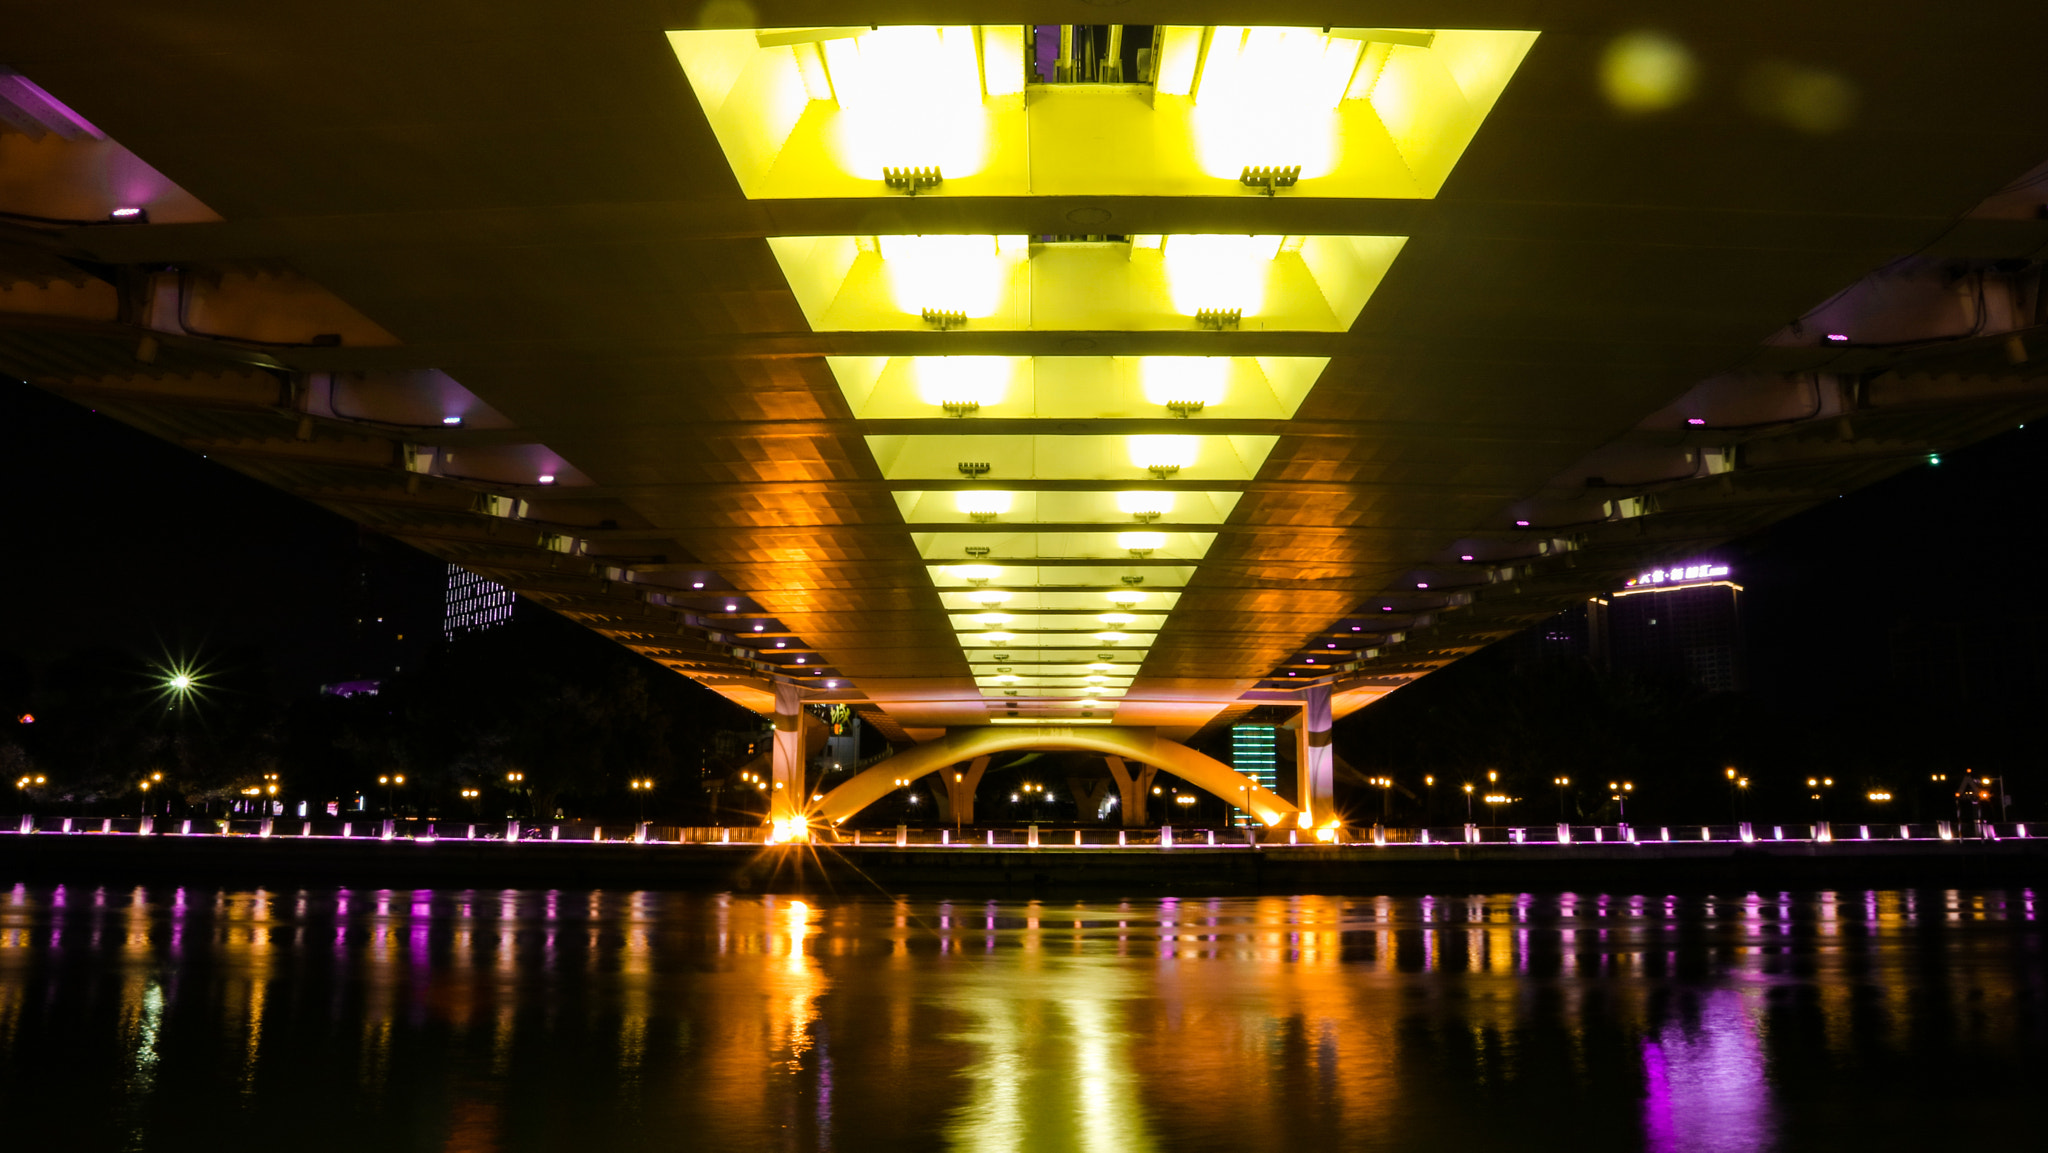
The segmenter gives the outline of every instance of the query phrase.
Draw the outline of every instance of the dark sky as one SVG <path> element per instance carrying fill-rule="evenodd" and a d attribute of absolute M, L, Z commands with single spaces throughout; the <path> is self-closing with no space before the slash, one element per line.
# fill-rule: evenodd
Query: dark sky
<path fill-rule="evenodd" d="M 0 492 L 6 492 L 6 561 L 0 573 L 0 662 L 17 664 L 84 649 L 115 648 L 146 655 L 252 650 L 260 652 L 291 692 L 348 674 L 337 665 L 353 610 L 346 591 L 360 552 L 353 524 L 202 458 L 26 385 L 0 380 Z M 2044 426 L 2011 432 L 1803 514 L 1747 541 L 1721 549 L 1748 590 L 1753 682 L 1764 691 L 1849 693 L 1890 676 L 1896 638 L 1966 620 L 2007 650 L 1999 659 L 2038 667 L 2040 621 L 2043 540 L 2048 536 L 2048 478 L 2042 467 Z"/>

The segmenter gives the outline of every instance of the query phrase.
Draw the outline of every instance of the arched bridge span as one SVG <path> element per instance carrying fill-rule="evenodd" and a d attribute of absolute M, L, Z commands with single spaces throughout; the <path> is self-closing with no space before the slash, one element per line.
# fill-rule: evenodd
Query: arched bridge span
<path fill-rule="evenodd" d="M 1078 726 L 1040 726 L 979 726 L 950 729 L 943 738 L 917 745 L 873 765 L 811 804 L 804 814 L 812 824 L 836 825 L 893 791 L 900 780 L 914 780 L 948 767 L 1004 752 L 1039 749 L 1089 751 L 1157 767 L 1236 805 L 1250 788 L 1249 809 L 1269 828 L 1300 817 L 1300 809 L 1226 764 L 1144 727 Z"/>

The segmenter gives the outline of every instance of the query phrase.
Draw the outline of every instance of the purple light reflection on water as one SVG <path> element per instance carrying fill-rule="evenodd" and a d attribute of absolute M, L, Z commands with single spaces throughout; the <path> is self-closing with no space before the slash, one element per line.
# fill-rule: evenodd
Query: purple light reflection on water
<path fill-rule="evenodd" d="M 1769 1146 L 1775 1130 L 1775 1108 L 1769 1094 L 1763 1051 L 1751 1013 L 1739 991 L 1723 990 L 1704 994 L 1696 1022 L 1684 1025 L 1671 1021 L 1642 1041 L 1645 1093 L 1643 1120 L 1646 1149 L 1653 1153 L 1744 1153 Z"/>

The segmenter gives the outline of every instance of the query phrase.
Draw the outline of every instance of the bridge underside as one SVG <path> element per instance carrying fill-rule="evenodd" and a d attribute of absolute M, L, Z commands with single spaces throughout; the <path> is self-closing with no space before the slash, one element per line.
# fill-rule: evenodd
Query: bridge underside
<path fill-rule="evenodd" d="M 108 0 L 87 37 L 64 6 L 11 8 L 0 85 L 0 369 L 467 567 L 765 715 L 843 702 L 907 748 L 886 780 L 1036 735 L 1237 788 L 1178 744 L 1263 706 L 1301 710 L 1305 734 L 1541 617 L 2048 411 L 2043 122 L 2031 9 L 1828 1 L 1761 23 L 1705 6 L 1662 14 L 1668 38 L 1639 59 L 1638 4 L 1589 0 L 1554 27 L 1500 28 L 1477 7 L 1445 4 L 1439 29 L 1325 28 L 1322 9 L 1241 5 L 1133 0 L 1113 15 L 1182 25 L 914 27 L 925 7 L 881 0 L 848 29 L 827 5 L 757 0 L 754 28 L 661 27 L 635 7 L 504 0 L 485 32 L 443 0 L 341 12 L 222 0 L 201 25 L 133 0 Z M 1737 34 L 1761 64 L 1741 108 L 1680 81 Z M 1325 819 L 1322 744 L 1295 812 L 1261 798 L 1261 819 Z M 863 805 L 864 777 L 819 802 L 828 820 Z M 778 763 L 778 820 L 803 817 L 799 788 Z M 964 0 L 948 18 L 994 19 L 1010 10 Z"/>

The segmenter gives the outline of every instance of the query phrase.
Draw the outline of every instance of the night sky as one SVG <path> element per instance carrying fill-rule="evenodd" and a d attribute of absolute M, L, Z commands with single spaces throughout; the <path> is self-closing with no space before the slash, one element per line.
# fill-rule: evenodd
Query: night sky
<path fill-rule="evenodd" d="M 294 695 L 341 676 L 351 602 L 345 593 L 360 549 L 354 524 L 212 462 L 21 383 L 0 381 L 0 483 L 8 495 L 0 669 L 86 650 L 119 650 L 145 657 L 255 652 L 275 671 L 278 691 Z M 2016 430 L 1822 506 L 1713 553 L 1735 564 L 1748 593 L 1751 683 L 1759 692 L 1848 696 L 1909 674 L 1899 663 L 1914 638 L 1961 636 L 1977 665 L 1940 674 L 2034 682 L 2048 682 L 2042 663 L 2042 540 L 2048 536 L 2048 482 L 2041 467 L 2043 427 Z"/>

